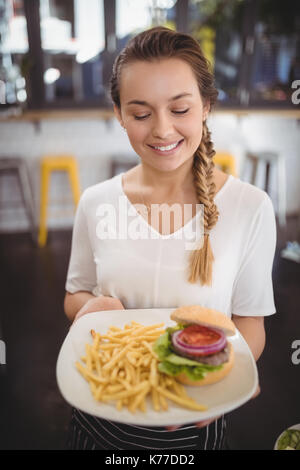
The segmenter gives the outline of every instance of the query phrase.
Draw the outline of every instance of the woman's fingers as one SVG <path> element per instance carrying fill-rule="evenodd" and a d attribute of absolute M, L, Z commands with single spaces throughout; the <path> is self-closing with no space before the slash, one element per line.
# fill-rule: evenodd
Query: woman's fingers
<path fill-rule="evenodd" d="M 261 390 L 259 384 L 255 392 L 251 398 L 254 399 L 255 398 L 260 394 Z"/>
<path fill-rule="evenodd" d="M 119 299 L 113 297 L 107 296 L 100 296 L 88 300 L 77 313 L 75 317 L 74 322 L 78 320 L 82 316 L 86 314 L 96 312 L 94 311 L 109 310 L 121 310 L 125 309 L 123 305 Z"/>
<path fill-rule="evenodd" d="M 201 428 L 207 426 L 214 421 L 220 418 L 222 416 L 218 416 L 211 419 L 205 420 L 204 420 L 194 423 L 197 428 Z M 259 384 L 255 392 L 251 398 L 253 399 L 259 395 L 261 391 Z M 182 426 L 169 426 L 165 428 L 169 431 L 174 431 Z"/>
<path fill-rule="evenodd" d="M 205 420 L 195 423 L 195 425 L 197 428 L 201 428 L 207 426 L 211 423 L 215 421 L 221 417 L 219 416 L 212 419 L 206 420 Z"/>
<path fill-rule="evenodd" d="M 176 425 L 178 426 L 173 425 L 175 426 L 168 426 L 165 428 L 169 431 L 174 431 L 182 426 Z"/>
<path fill-rule="evenodd" d="M 218 416 L 211 419 L 205 420 L 203 420 L 199 422 L 194 423 L 194 424 L 197 428 L 201 428 L 207 426 L 211 423 L 215 421 L 221 417 L 222 416 Z M 182 426 L 175 425 L 173 426 L 168 426 L 165 428 L 169 431 L 174 431 Z"/>

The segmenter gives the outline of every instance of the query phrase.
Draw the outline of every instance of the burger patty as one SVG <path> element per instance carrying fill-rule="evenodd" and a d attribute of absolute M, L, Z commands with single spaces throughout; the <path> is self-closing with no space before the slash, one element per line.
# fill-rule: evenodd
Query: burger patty
<path fill-rule="evenodd" d="M 227 346 L 223 349 L 223 350 L 217 353 L 211 355 L 205 356 L 194 356 L 190 354 L 186 354 L 178 351 L 175 351 L 182 356 L 193 360 L 203 364 L 209 364 L 207 365 L 217 366 L 229 361 L 229 350 Z M 177 349 L 173 346 L 175 350 Z"/>

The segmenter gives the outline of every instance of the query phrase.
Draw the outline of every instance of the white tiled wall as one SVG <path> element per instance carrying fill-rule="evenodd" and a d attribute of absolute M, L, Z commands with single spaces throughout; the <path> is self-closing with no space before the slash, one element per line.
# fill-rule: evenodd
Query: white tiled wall
<path fill-rule="evenodd" d="M 25 158 L 28 167 L 33 189 L 37 221 L 39 217 L 40 179 L 40 158 L 45 155 L 70 154 L 76 157 L 79 168 L 81 189 L 106 179 L 110 177 L 110 167 L 111 155 L 117 155 L 123 153 L 127 155 L 133 154 L 133 158 L 136 158 L 128 142 L 126 134 L 120 130 L 120 125 L 114 120 L 107 124 L 103 121 L 90 120 L 48 121 L 41 121 L 40 128 L 36 128 L 33 124 L 25 122 L 0 123 L 0 157 L 21 156 Z M 12 174 L 0 173 L 0 231 L 18 231 L 27 230 L 29 226 L 16 177 Z M 51 177 L 49 197 L 48 222 L 49 229 L 71 227 L 73 222 L 74 208 L 68 176 L 62 172 L 54 172 Z"/>
<path fill-rule="evenodd" d="M 287 214 L 294 214 L 300 212 L 300 121 L 296 119 L 269 115 L 253 114 L 239 118 L 234 115 L 223 115 L 219 114 L 211 117 L 210 126 L 216 149 L 228 149 L 236 156 L 240 173 L 241 179 L 248 180 L 250 176 L 249 167 L 245 174 L 244 164 L 246 151 L 273 151 L 285 156 L 286 176 L 286 196 Z M 277 212 L 278 203 L 277 196 L 277 168 L 271 169 L 270 180 L 271 189 L 269 192 L 274 204 L 275 210 Z M 258 169 L 256 185 L 260 187 L 264 188 L 265 167 L 262 164 Z"/>
<path fill-rule="evenodd" d="M 40 185 L 39 160 L 44 155 L 65 153 L 74 155 L 78 162 L 82 189 L 110 177 L 110 164 L 112 154 L 127 158 L 130 154 L 136 159 L 126 136 L 115 119 L 107 123 L 103 121 L 84 119 L 80 120 L 44 120 L 38 128 L 28 122 L 0 122 L 0 157 L 21 156 L 25 158 L 29 169 L 33 189 L 37 221 L 39 217 L 39 197 Z M 263 116 L 251 114 L 247 117 L 239 118 L 230 114 L 216 114 L 209 118 L 209 124 L 216 150 L 229 151 L 236 157 L 238 169 L 242 172 L 245 150 L 274 150 L 283 154 L 286 158 L 287 178 L 287 213 L 300 212 L 300 161 L 299 154 L 300 144 L 299 123 L 294 119 Z M 0 232 L 26 231 L 29 226 L 24 210 L 18 185 L 14 176 L 0 173 Z M 74 210 L 69 182 L 65 174 L 54 173 L 51 178 L 48 229 L 72 227 Z M 276 170 L 271 175 L 271 196 L 277 211 Z M 258 175 L 257 186 L 263 186 L 263 168 Z"/>

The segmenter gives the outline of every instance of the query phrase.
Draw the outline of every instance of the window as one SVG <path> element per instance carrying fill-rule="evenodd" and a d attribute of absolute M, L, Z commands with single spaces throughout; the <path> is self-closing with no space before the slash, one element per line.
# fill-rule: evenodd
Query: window
<path fill-rule="evenodd" d="M 300 15 L 297 0 L 49 0 L 0 0 L 0 106 L 23 105 L 31 108 L 110 107 L 109 84 L 113 63 L 117 55 L 133 35 L 154 25 L 162 25 L 192 34 L 200 43 L 205 54 L 211 63 L 219 93 L 218 102 L 219 107 L 294 107 L 291 98 L 293 91 L 292 82 L 300 79 L 300 45 L 299 41 Z"/>
<path fill-rule="evenodd" d="M 218 102 L 224 106 L 278 106 L 291 107 L 292 81 L 300 77 L 299 63 L 300 49 L 299 29 L 300 19 L 298 4 L 297 0 L 190 0 L 188 7 L 188 30 L 199 41 L 206 56 L 211 63 L 214 72 L 216 85 L 219 91 Z"/>
<path fill-rule="evenodd" d="M 243 51 L 243 42 L 242 19 L 244 12 L 244 2 L 241 0 L 233 0 L 229 2 L 221 0 L 191 0 L 189 3 L 189 31 L 199 42 L 206 57 L 211 64 L 215 77 L 215 83 L 219 93 L 218 100 L 222 103 L 239 104 L 238 91 L 240 83 L 240 69 Z"/>
<path fill-rule="evenodd" d="M 281 1 L 277 0 L 260 0 L 259 6 L 254 34 L 254 45 L 253 62 L 250 87 L 251 99 L 252 103 L 259 103 L 263 101 L 267 103 L 285 103 L 291 100 L 292 89 L 291 85 L 293 81 L 300 78 L 300 39 L 299 8 L 297 8 L 296 1 L 290 0 Z"/>
<path fill-rule="evenodd" d="M 166 26 L 172 29 L 176 29 L 176 7 L 175 9 L 176 0 L 116 0 L 116 34 L 118 42 L 118 50 L 122 49 L 130 38 L 136 34 L 149 28 L 156 25 Z"/>
<path fill-rule="evenodd" d="M 126 42 L 128 37 L 139 32 L 151 27 L 152 21 L 150 4 L 149 0 L 140 0 L 138 3 L 134 0 L 117 0 L 116 5 L 116 35 L 120 42 L 124 43 L 124 37 Z"/>
<path fill-rule="evenodd" d="M 103 0 L 88 0 L 88 6 L 86 0 L 40 0 L 40 19 L 41 43 L 43 54 L 45 93 L 45 102 L 60 103 L 88 101 L 98 100 L 105 92 L 102 81 L 102 63 L 101 54 L 105 47 L 104 23 Z"/>
<path fill-rule="evenodd" d="M 24 9 L 23 0 L 14 0 L 12 1 L 0 0 L 0 79 L 1 83 L 0 98 L 1 107 L 7 107 L 12 105 L 21 104 L 27 100 L 26 85 L 24 75 L 27 65 L 25 58 L 28 51 L 28 44 L 27 27 Z"/>

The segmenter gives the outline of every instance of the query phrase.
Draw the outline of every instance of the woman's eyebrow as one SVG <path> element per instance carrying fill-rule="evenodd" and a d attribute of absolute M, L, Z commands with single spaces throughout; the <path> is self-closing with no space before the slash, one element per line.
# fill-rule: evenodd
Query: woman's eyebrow
<path fill-rule="evenodd" d="M 137 100 L 132 100 L 128 102 L 125 104 L 127 105 L 135 104 L 140 105 L 147 106 L 151 106 L 150 104 L 145 101 Z M 174 101 L 179 99 L 183 97 L 192 96 L 192 94 L 190 93 L 181 93 L 173 97 L 168 100 L 170 103 L 170 101 Z"/>

